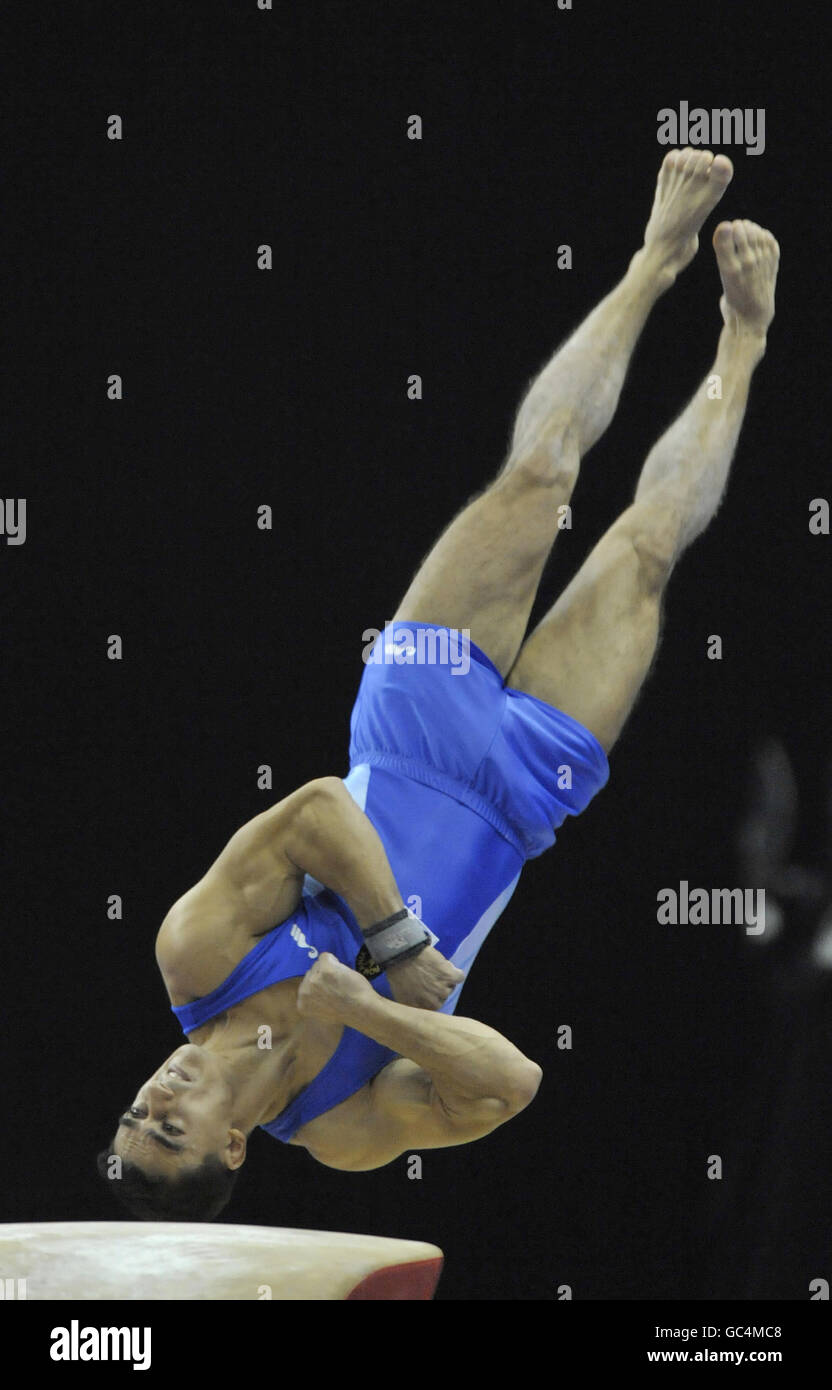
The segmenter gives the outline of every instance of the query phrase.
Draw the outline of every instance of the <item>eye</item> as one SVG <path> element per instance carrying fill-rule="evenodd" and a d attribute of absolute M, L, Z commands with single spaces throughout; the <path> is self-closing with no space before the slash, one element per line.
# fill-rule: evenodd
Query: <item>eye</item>
<path fill-rule="evenodd" d="M 169 1123 L 163 1122 L 161 1126 L 163 1132 L 173 1135 L 182 1135 L 184 1131 Z M 138 1106 L 133 1105 L 128 1108 L 127 1113 L 134 1118 L 142 1118 L 145 1112 Z"/>

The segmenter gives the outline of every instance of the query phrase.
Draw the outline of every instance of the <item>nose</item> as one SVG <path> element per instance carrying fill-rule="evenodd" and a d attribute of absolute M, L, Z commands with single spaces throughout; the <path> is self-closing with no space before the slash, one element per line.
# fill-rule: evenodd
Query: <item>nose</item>
<path fill-rule="evenodd" d="M 174 1094 L 174 1088 L 166 1077 L 162 1076 L 156 1076 L 150 1083 L 150 1092 L 160 1095 L 166 1099 L 170 1097 Z"/>

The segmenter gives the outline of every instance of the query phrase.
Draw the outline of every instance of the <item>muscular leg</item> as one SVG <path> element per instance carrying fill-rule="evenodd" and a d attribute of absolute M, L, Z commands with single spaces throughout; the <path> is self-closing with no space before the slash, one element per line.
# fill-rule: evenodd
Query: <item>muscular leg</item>
<path fill-rule="evenodd" d="M 544 566 L 557 533 L 560 506 L 568 501 L 577 478 L 581 456 L 595 443 L 612 419 L 633 349 L 654 303 L 692 258 L 698 246 L 698 230 L 723 193 L 734 171 L 729 160 L 706 151 L 671 151 L 663 162 L 643 247 L 635 254 L 623 279 L 563 345 L 533 383 L 518 413 L 508 459 L 495 481 L 452 522 L 423 563 L 394 616 L 394 621 L 430 622 L 470 631 L 472 640 L 484 650 L 505 675 L 517 656 Z"/>
<path fill-rule="evenodd" d="M 641 473 L 634 501 L 593 550 L 581 570 L 523 646 L 508 683 L 549 702 L 588 727 L 608 751 L 619 734 L 652 661 L 658 637 L 661 597 L 677 556 L 706 528 L 722 497 L 745 410 L 751 377 L 765 350 L 766 331 L 773 316 L 779 249 L 772 234 L 745 220 L 719 225 L 713 238 L 724 289 L 721 307 L 725 322 L 712 372 L 722 378 L 722 399 L 709 399 L 705 382 L 683 413 L 651 451 Z"/>

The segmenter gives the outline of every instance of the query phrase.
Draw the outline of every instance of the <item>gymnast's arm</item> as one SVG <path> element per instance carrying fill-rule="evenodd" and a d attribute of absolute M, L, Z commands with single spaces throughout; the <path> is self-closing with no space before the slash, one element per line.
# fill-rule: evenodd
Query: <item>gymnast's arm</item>
<path fill-rule="evenodd" d="M 315 779 L 242 826 L 232 837 L 204 877 L 175 904 L 164 921 L 160 934 L 170 945 L 185 926 L 189 939 L 197 927 L 204 942 L 212 940 L 219 946 L 229 935 L 248 937 L 261 935 L 292 914 L 299 902 L 306 872 L 343 897 L 363 928 L 402 909 L 403 903 L 378 834 L 337 777 Z"/>
<path fill-rule="evenodd" d="M 381 1070 L 361 1095 L 366 1105 L 354 1130 L 354 1142 L 347 1141 L 331 1166 L 361 1171 L 385 1165 L 407 1149 L 454 1146 L 481 1138 L 520 1112 L 535 1098 L 543 1070 L 497 1031 L 473 1019 L 437 1013 L 392 1002 L 376 993 L 366 980 L 325 952 L 305 977 L 298 998 L 299 1012 L 325 1020 L 339 1021 L 397 1052 L 400 1056 Z"/>
<path fill-rule="evenodd" d="M 359 809 L 340 779 L 328 776 L 311 782 L 244 825 L 235 834 L 202 880 L 176 903 L 161 926 L 156 946 L 157 961 L 168 985 L 202 992 L 216 976 L 216 958 L 232 950 L 249 949 L 252 938 L 263 934 L 291 915 L 300 900 L 304 876 L 308 874 L 345 899 L 362 929 L 391 916 L 404 906 L 382 843 L 369 818 Z M 430 946 L 409 961 L 388 968 L 392 991 L 404 1002 L 439 1008 L 462 975 Z"/>

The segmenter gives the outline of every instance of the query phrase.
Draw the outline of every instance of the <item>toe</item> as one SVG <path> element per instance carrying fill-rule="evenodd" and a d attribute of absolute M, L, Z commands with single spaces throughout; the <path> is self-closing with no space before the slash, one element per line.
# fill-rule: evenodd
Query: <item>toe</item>
<path fill-rule="evenodd" d="M 729 269 L 739 269 L 739 261 L 736 250 L 733 225 L 731 222 L 721 222 L 716 228 L 713 234 L 712 242 L 721 264 Z"/>
<path fill-rule="evenodd" d="M 748 239 L 745 225 L 743 220 L 737 219 L 732 223 L 732 227 L 735 249 L 740 258 L 746 258 L 749 251 Z"/>
<path fill-rule="evenodd" d="M 758 245 L 760 250 L 771 257 L 776 257 L 779 253 L 779 248 L 775 239 L 772 233 L 766 229 L 758 228 Z"/>
<path fill-rule="evenodd" d="M 721 154 L 714 157 L 710 170 L 711 177 L 723 184 L 727 184 L 733 176 L 734 171 L 732 161 L 727 157 Z"/>

